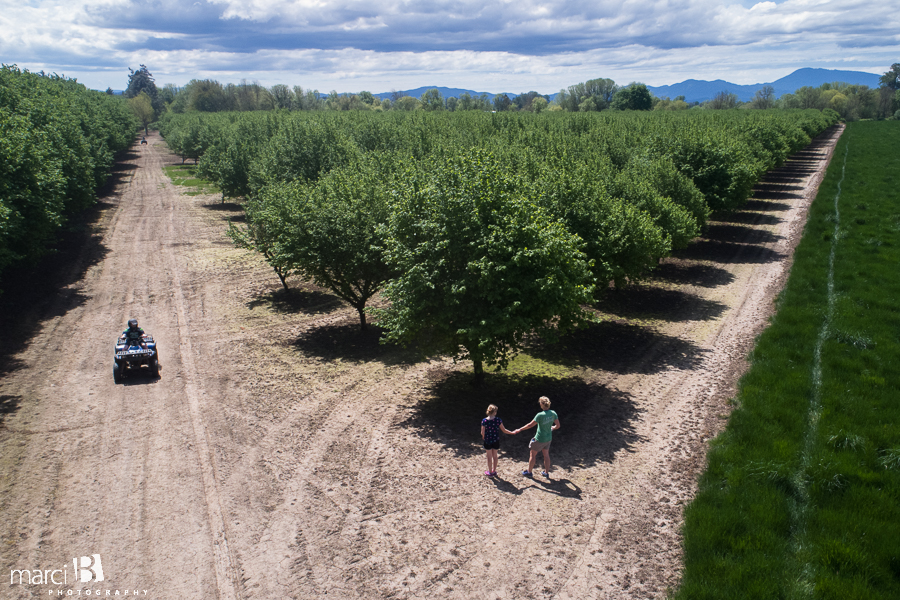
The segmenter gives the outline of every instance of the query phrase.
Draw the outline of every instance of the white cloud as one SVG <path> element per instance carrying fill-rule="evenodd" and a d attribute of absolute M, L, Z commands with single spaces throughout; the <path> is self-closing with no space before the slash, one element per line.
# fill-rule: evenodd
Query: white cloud
<path fill-rule="evenodd" d="M 608 76 L 622 82 L 641 80 L 656 86 L 692 77 L 746 83 L 771 81 L 805 65 L 881 72 L 900 58 L 900 12 L 889 4 L 847 0 L 726 1 L 716 0 L 550 0 L 507 0 L 492 3 L 470 0 L 415 2 L 399 0 L 207 0 L 190 4 L 175 0 L 35 0 L 26 5 L 12 0 L 0 0 L 0 56 L 3 62 L 74 75 L 93 86 L 121 88 L 129 66 L 147 64 L 160 82 L 184 83 L 192 77 L 211 77 L 226 81 L 257 79 L 264 84 L 294 83 L 341 91 L 401 89 L 423 85 L 446 85 L 496 91 L 553 90 L 591 77 Z"/>

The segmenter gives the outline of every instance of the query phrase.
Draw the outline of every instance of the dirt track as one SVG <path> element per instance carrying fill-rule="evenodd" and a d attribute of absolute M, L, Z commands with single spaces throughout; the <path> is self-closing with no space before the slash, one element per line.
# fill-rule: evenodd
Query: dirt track
<path fill-rule="evenodd" d="M 614 294 L 602 307 L 607 321 L 570 337 L 556 350 L 534 343 L 530 361 L 554 377 L 495 378 L 493 388 L 470 390 L 462 373 L 471 368 L 377 344 L 377 331 L 359 334 L 354 310 L 324 291 L 295 280 L 292 294 L 283 294 L 275 276 L 256 256 L 234 249 L 223 232 L 227 218 L 240 216 L 239 208 L 208 196 L 181 196 L 160 167 L 177 162 L 157 136 L 125 158 L 123 177 L 97 212 L 101 244 L 92 255 L 72 258 L 76 279 L 46 304 L 31 335 L 0 367 L 0 532 L 3 569 L 69 569 L 68 585 L 0 585 L 1 598 L 45 597 L 58 590 L 148 590 L 147 598 L 373 598 L 659 598 L 678 581 L 681 513 L 703 465 L 706 442 L 724 426 L 730 396 L 755 337 L 768 320 L 815 190 L 840 130 L 835 128 L 770 176 L 742 212 L 712 223 L 706 236 L 663 264 L 652 281 Z M 551 396 L 563 426 L 553 441 L 554 480 L 523 478 L 527 435 L 503 438 L 498 480 L 485 479 L 477 426 L 488 402 L 496 402 L 507 427 L 521 427 L 535 414 L 540 394 Z M 163 377 L 112 382 L 111 343 L 131 315 L 160 342 Z M 104 582 L 72 583 L 72 557 L 101 554 Z"/>

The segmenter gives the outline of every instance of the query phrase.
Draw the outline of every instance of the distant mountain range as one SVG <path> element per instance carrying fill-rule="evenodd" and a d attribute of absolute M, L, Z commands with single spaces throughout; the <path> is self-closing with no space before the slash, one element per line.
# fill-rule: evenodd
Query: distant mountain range
<path fill-rule="evenodd" d="M 402 96 L 410 96 L 415 98 L 419 98 L 427 91 L 431 89 L 438 89 L 443 98 L 454 97 L 459 98 L 462 94 L 467 93 L 474 97 L 478 97 L 484 94 L 488 96 L 488 99 L 492 101 L 495 96 L 504 94 L 502 92 L 498 93 L 480 92 L 457 88 L 450 88 L 438 86 L 425 86 L 409 90 L 372 94 L 377 98 L 382 99 L 390 98 L 395 94 Z M 519 94 L 511 93 L 505 93 L 510 99 L 514 98 Z"/>
<path fill-rule="evenodd" d="M 864 72 L 807 68 L 803 68 L 773 82 L 748 85 L 738 85 L 723 80 L 707 81 L 690 79 L 676 84 L 648 88 L 655 96 L 673 98 L 683 95 L 687 102 L 702 102 L 711 99 L 723 91 L 736 94 L 740 100 L 745 102 L 751 100 L 757 91 L 765 86 L 773 86 L 777 98 L 786 93 L 793 93 L 802 86 L 818 87 L 825 83 L 843 82 L 850 84 L 860 84 L 875 88 L 879 87 L 879 75 Z"/>
<path fill-rule="evenodd" d="M 803 86 L 818 87 L 825 83 L 842 82 L 850 84 L 862 84 L 876 89 L 879 85 L 879 75 L 864 72 L 810 68 L 803 68 L 773 82 L 745 85 L 734 84 L 723 80 L 707 81 L 690 79 L 676 84 L 661 86 L 647 86 L 655 96 L 673 98 L 683 95 L 687 102 L 702 102 L 712 99 L 719 93 L 724 91 L 736 94 L 741 101 L 750 101 L 756 92 L 765 86 L 773 86 L 777 98 L 786 93 L 792 93 Z M 458 97 L 466 92 L 473 96 L 479 96 L 484 93 L 491 99 L 500 93 L 479 92 L 464 89 L 435 86 L 426 86 L 410 90 L 373 94 L 380 99 L 390 98 L 393 93 L 418 98 L 429 89 L 437 88 L 444 98 L 451 97 Z M 518 94 L 506 93 L 511 99 Z M 548 96 L 552 100 L 556 97 L 555 93 Z"/>

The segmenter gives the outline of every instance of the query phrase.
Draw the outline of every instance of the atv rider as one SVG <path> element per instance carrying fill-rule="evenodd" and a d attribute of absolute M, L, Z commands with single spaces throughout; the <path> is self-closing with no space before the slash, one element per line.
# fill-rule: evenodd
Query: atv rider
<path fill-rule="evenodd" d="M 128 328 L 121 335 L 120 339 L 129 345 L 134 344 L 140 345 L 143 348 L 148 348 L 144 339 L 146 334 L 143 329 L 139 327 L 137 319 L 132 318 L 128 322 Z"/>

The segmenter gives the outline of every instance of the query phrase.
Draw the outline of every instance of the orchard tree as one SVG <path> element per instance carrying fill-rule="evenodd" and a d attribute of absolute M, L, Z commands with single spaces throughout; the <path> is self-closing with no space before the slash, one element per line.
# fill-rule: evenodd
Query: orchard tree
<path fill-rule="evenodd" d="M 390 213 L 389 200 L 392 189 L 390 179 L 377 168 L 378 158 L 333 171 L 314 184 L 295 182 L 277 184 L 262 189 L 258 204 L 283 207 L 266 214 L 274 215 L 284 211 L 287 233 L 280 242 L 291 266 L 307 278 L 330 290 L 357 310 L 363 331 L 367 326 L 365 308 L 367 303 L 395 273 L 384 259 L 384 246 L 379 225 L 387 221 Z"/>
<path fill-rule="evenodd" d="M 586 162 L 574 161 L 571 157 L 566 156 L 543 164 L 534 174 L 535 198 L 542 208 L 556 221 L 564 223 L 567 229 L 585 242 L 584 251 L 590 263 L 597 300 L 608 288 L 609 282 L 614 281 L 617 289 L 644 275 L 671 251 L 671 240 L 654 221 L 651 215 L 626 199 L 614 197 L 609 181 L 616 178 L 616 171 L 607 157 L 597 156 Z M 648 180 L 641 187 L 647 190 L 655 186 Z"/>
<path fill-rule="evenodd" d="M 150 97 L 145 92 L 141 92 L 138 96 L 133 97 L 128 100 L 129 105 L 136 118 L 140 121 L 145 131 L 146 136 L 148 133 L 148 126 L 154 120 L 155 114 Z"/>
<path fill-rule="evenodd" d="M 388 283 L 383 294 L 393 302 L 388 308 L 377 310 L 381 325 L 387 329 L 386 340 L 419 345 L 423 350 L 451 354 L 455 359 L 472 359 L 476 382 L 483 380 L 485 364 L 505 366 L 522 345 L 525 336 L 538 328 L 551 336 L 570 329 L 586 318 L 581 305 L 591 302 L 593 288 L 590 267 L 581 249 L 583 241 L 547 214 L 529 198 L 529 187 L 523 180 L 504 171 L 499 161 L 484 151 L 474 150 L 466 155 L 447 159 L 428 171 L 409 172 L 399 187 L 387 229 L 387 259 L 400 275 Z"/>
<path fill-rule="evenodd" d="M 259 252 L 276 273 L 285 290 L 289 289 L 285 279 L 297 269 L 289 252 L 287 242 L 289 238 L 287 223 L 289 216 L 289 206 L 276 197 L 267 202 L 252 200 L 245 203 L 246 226 L 239 226 L 230 221 L 227 233 L 237 247 Z"/>

